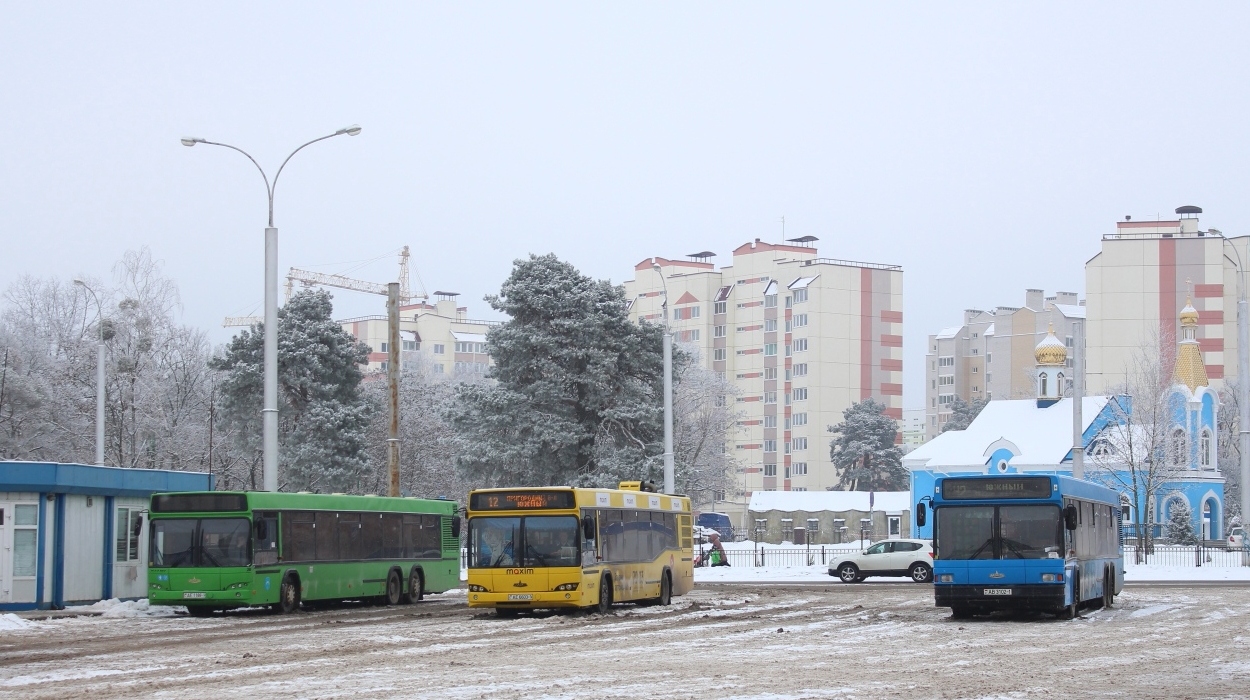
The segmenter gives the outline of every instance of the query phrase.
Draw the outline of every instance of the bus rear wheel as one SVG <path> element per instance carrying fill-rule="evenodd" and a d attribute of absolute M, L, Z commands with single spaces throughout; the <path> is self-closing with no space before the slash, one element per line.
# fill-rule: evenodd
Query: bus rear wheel
<path fill-rule="evenodd" d="M 667 606 L 671 604 L 671 575 L 666 571 L 662 576 L 659 599 L 657 599 L 657 603 L 662 606 Z"/>
<path fill-rule="evenodd" d="M 1111 608 L 1114 602 L 1116 577 L 1114 568 L 1108 567 L 1104 579 L 1103 608 Z"/>
<path fill-rule="evenodd" d="M 410 572 L 409 581 L 409 591 L 407 597 L 406 602 L 411 603 L 415 603 L 423 599 L 424 591 L 424 581 L 423 576 L 420 570 L 415 568 Z"/>
<path fill-rule="evenodd" d="M 300 603 L 300 592 L 298 579 L 293 575 L 287 575 L 283 580 L 280 586 L 279 593 L 279 601 L 275 606 L 275 610 L 283 614 L 291 614 L 298 610 Z"/>
<path fill-rule="evenodd" d="M 613 600 L 613 595 L 611 579 L 605 576 L 601 578 L 599 589 L 599 596 L 596 611 L 601 614 L 607 614 L 610 610 Z"/>
<path fill-rule="evenodd" d="M 401 602 L 402 586 L 398 572 L 393 570 L 388 574 L 385 593 L 385 603 L 388 605 L 397 605 Z"/>

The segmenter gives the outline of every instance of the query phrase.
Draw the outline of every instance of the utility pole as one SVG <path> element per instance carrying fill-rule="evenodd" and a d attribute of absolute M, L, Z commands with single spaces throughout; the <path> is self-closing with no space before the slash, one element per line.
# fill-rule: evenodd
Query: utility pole
<path fill-rule="evenodd" d="M 1083 321 L 1078 321 L 1073 324 L 1073 389 L 1071 393 L 1073 405 L 1073 436 L 1072 459 L 1072 476 L 1077 479 L 1084 479 L 1083 418 L 1084 378 L 1085 371 L 1084 364 L 1084 347 Z"/>
<path fill-rule="evenodd" d="M 390 410 L 388 441 L 388 468 L 389 480 L 388 495 L 392 497 L 400 497 L 400 446 L 398 434 L 399 428 L 399 401 L 400 355 L 401 345 L 399 327 L 400 283 L 392 282 L 387 284 L 388 344 L 388 364 L 387 369 L 389 406 Z"/>

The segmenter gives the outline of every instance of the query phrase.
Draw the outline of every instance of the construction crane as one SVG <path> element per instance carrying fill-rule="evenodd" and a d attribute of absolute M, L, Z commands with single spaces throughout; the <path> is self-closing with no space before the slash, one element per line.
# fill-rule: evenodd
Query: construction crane
<path fill-rule="evenodd" d="M 387 296 L 387 284 L 371 282 L 350 278 L 340 274 L 328 274 L 292 268 L 288 270 L 285 298 L 288 302 L 293 294 L 294 283 L 298 281 L 305 287 L 319 285 Z M 424 300 L 428 298 L 419 275 L 417 275 L 417 292 L 411 291 L 410 276 L 409 247 L 405 245 L 401 250 L 399 256 L 399 268 L 400 304 L 409 304 L 415 299 Z M 262 322 L 263 318 L 255 316 L 226 317 L 223 322 L 223 327 L 242 327 L 251 326 Z"/>
<path fill-rule="evenodd" d="M 409 247 L 404 245 L 400 253 L 400 272 L 399 281 L 385 284 L 372 283 L 336 274 L 331 275 L 290 268 L 287 278 L 287 300 L 289 301 L 295 280 L 307 287 L 321 285 L 386 296 L 387 300 L 388 332 L 388 361 L 387 366 L 389 415 L 388 446 L 389 497 L 400 497 L 399 478 L 399 410 L 400 350 L 399 307 L 415 298 L 428 299 L 422 284 L 418 294 L 414 295 L 410 291 Z M 224 325 L 252 325 L 262 320 L 252 317 L 226 318 Z"/>

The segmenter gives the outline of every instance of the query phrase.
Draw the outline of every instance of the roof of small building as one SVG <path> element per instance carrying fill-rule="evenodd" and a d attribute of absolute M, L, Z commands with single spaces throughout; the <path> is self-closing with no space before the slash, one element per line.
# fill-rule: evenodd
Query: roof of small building
<path fill-rule="evenodd" d="M 966 430 L 945 432 L 903 457 L 903 464 L 911 469 L 938 471 L 949 468 L 983 465 L 988 461 L 987 448 L 999 440 L 1009 440 L 1021 453 L 1012 459 L 1012 465 L 1059 466 L 1072 448 L 1072 399 L 1066 398 L 1040 409 L 1034 399 L 990 401 Z M 1087 396 L 1082 399 L 1083 431 L 1101 414 L 1111 398 L 1106 396 Z"/>
<path fill-rule="evenodd" d="M 42 493 L 66 493 L 109 496 L 147 496 L 157 492 L 198 491 L 212 490 L 213 475 L 201 472 L 124 468 L 94 465 L 11 461 L 0 461 L 0 492 L 26 491 Z"/>
<path fill-rule="evenodd" d="M 936 339 L 947 339 L 954 338 L 959 334 L 963 327 L 961 326 L 954 327 L 950 327 L 944 328 L 936 335 Z"/>
<path fill-rule="evenodd" d="M 910 492 L 826 491 L 810 491 L 806 492 L 786 491 L 754 491 L 747 510 L 754 512 L 764 512 L 772 510 L 789 512 L 798 511 L 813 513 L 827 511 L 834 512 L 857 511 L 869 512 L 870 492 L 873 502 L 872 511 L 899 512 L 910 509 Z"/>

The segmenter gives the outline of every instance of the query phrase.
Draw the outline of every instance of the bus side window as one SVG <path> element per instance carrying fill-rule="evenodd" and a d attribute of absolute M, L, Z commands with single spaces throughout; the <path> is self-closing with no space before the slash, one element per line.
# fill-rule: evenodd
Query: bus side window
<path fill-rule="evenodd" d="M 363 513 L 362 518 L 362 525 L 361 548 L 364 559 L 383 559 L 382 528 L 382 513 Z"/>
<path fill-rule="evenodd" d="M 255 517 L 256 536 L 254 546 L 253 561 L 255 565 L 260 566 L 276 564 L 278 560 L 278 519 L 276 513 L 257 513 Z"/>

